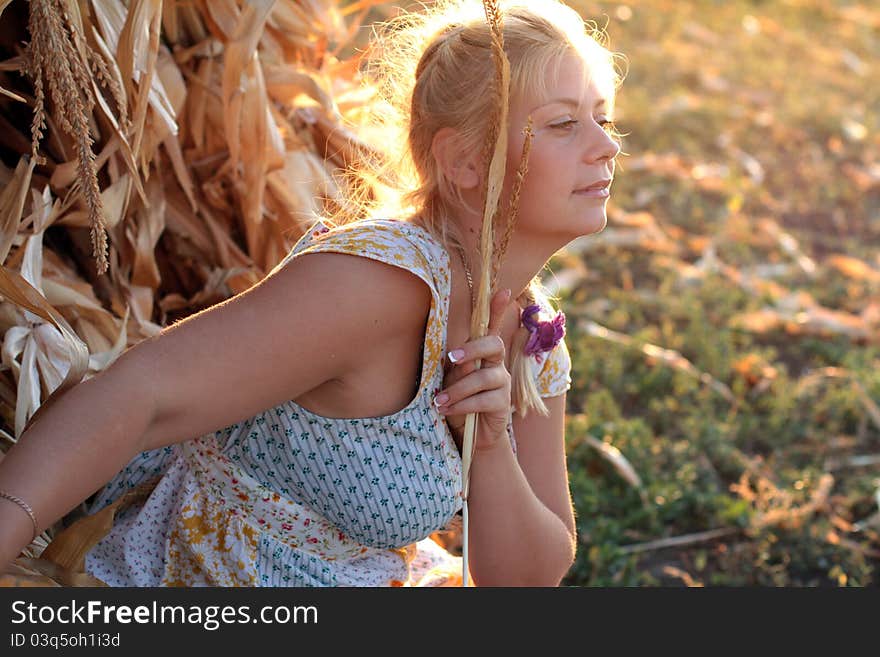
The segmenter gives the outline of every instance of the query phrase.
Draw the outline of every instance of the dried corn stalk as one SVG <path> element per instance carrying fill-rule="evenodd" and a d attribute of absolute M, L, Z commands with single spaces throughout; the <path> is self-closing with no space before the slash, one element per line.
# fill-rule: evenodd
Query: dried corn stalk
<path fill-rule="evenodd" d="M 130 0 L 124 3 L 81 0 L 0 0 L 4 29 L 0 39 L 0 150 L 16 164 L 0 165 L 0 323 L 3 329 L 0 405 L 2 454 L 52 395 L 106 368 L 125 350 L 177 320 L 250 288 L 278 263 L 321 212 L 332 209 L 346 180 L 339 172 L 371 154 L 347 123 L 370 99 L 357 76 L 359 59 L 341 57 L 373 2 L 362 2 L 340 10 L 332 0 Z"/>

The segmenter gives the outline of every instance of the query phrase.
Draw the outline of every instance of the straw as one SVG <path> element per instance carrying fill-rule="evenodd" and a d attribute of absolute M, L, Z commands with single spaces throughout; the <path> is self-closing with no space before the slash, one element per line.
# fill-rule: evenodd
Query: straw
<path fill-rule="evenodd" d="M 484 0 L 483 4 L 491 32 L 491 42 L 492 56 L 495 63 L 495 79 L 497 102 L 496 115 L 498 120 L 489 121 L 490 129 L 487 137 L 486 152 L 492 154 L 488 171 L 480 246 L 482 266 L 476 302 L 477 307 L 472 314 L 470 333 L 471 339 L 485 336 L 488 328 L 491 291 L 490 287 L 491 267 L 486 265 L 492 262 L 494 238 L 493 233 L 493 220 L 498 210 L 498 203 L 504 179 L 507 150 L 507 135 L 509 84 L 510 76 L 509 63 L 504 53 L 501 15 L 497 1 Z M 466 416 L 463 440 L 462 455 L 463 543 L 462 586 L 468 586 L 468 540 L 469 536 L 468 503 L 470 472 L 476 440 L 476 413 L 470 413 Z M 480 369 L 482 360 L 476 359 L 475 368 Z"/>

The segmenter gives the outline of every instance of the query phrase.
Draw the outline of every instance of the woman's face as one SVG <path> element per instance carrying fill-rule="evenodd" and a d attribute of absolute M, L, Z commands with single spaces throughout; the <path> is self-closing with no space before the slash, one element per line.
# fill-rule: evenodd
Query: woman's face
<path fill-rule="evenodd" d="M 533 120 L 533 135 L 527 173 L 522 186 L 516 230 L 518 234 L 546 237 L 557 237 L 566 242 L 581 236 L 601 231 L 606 223 L 605 208 L 614 171 L 614 159 L 620 151 L 619 145 L 609 133 L 611 119 L 609 102 L 589 73 L 580 57 L 569 55 L 562 61 L 558 78 L 547 82 L 547 96 L 542 98 L 528 97 L 511 107 L 507 171 L 505 190 L 508 194 L 519 166 L 524 140 L 522 132 L 530 114 Z"/>

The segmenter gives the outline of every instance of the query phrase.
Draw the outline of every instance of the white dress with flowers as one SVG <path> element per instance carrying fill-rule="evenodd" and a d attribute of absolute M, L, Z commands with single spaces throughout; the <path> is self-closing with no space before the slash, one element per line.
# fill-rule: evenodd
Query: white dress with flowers
<path fill-rule="evenodd" d="M 205 436 L 141 454 L 99 492 L 90 509 L 95 513 L 138 485 L 159 478 L 146 500 L 121 509 L 109 534 L 86 555 L 86 570 L 111 586 L 410 586 L 449 583 L 461 570 L 461 562 L 427 537 L 446 526 L 461 508 L 461 460 L 450 431 L 431 401 L 442 386 L 450 287 L 449 253 L 424 229 L 408 222 L 388 219 L 359 222 L 329 229 L 319 222 L 301 238 L 277 268 L 306 253 L 333 252 L 364 256 L 407 269 L 422 278 L 432 292 L 418 393 L 406 407 L 391 415 L 354 419 L 326 418 L 290 401 Z M 570 387 L 570 361 L 564 340 L 544 358 L 533 357 L 533 371 L 542 397 L 558 396 Z"/>

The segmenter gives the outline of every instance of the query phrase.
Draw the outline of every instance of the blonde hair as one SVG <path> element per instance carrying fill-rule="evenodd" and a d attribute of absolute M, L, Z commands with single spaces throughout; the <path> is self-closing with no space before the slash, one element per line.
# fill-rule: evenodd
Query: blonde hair
<path fill-rule="evenodd" d="M 360 128 L 367 142 L 381 148 L 346 173 L 347 192 L 333 202 L 334 210 L 329 223 L 340 225 L 376 216 L 399 216 L 422 226 L 450 250 L 463 244 L 455 223 L 445 219 L 459 208 L 468 207 L 458 190 L 439 169 L 432 154 L 432 140 L 439 129 L 452 126 L 458 133 L 457 145 L 462 153 L 482 153 L 495 101 L 492 93 L 479 93 L 494 77 L 494 65 L 490 53 L 490 29 L 480 0 L 438 0 L 423 12 L 405 12 L 374 29 L 365 74 L 380 96 L 375 109 Z M 565 56 L 575 54 L 588 64 L 589 73 L 613 108 L 614 92 L 622 81 L 615 65 L 616 56 L 604 47 L 605 35 L 594 23 L 586 23 L 577 12 L 557 0 L 499 1 L 503 25 L 504 48 L 510 64 L 510 104 L 528 97 L 546 98 L 546 77 L 557 75 Z M 511 366 L 512 404 L 522 417 L 531 408 L 545 416 L 549 414 L 537 388 L 523 349 L 529 332 L 520 325 L 513 338 Z M 534 303 L 551 309 L 550 298 L 537 275 L 518 299 L 523 306 Z M 503 235 L 505 226 L 494 226 L 496 236 Z"/>

